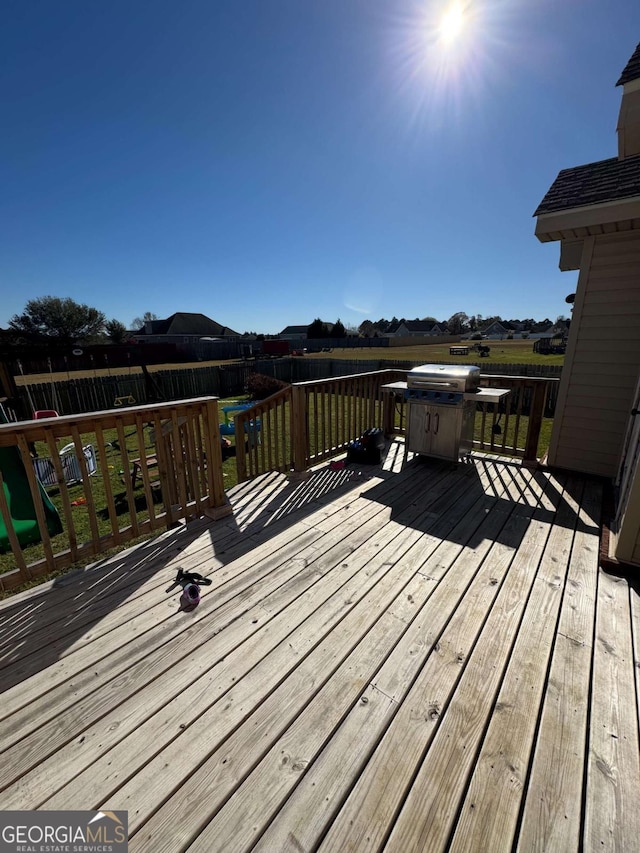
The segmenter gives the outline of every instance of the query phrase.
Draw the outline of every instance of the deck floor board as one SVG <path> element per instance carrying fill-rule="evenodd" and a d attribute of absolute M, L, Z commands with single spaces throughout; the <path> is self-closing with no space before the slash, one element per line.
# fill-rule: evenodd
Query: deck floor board
<path fill-rule="evenodd" d="M 128 809 L 131 851 L 344 851 L 629 850 L 640 836 L 639 700 L 640 605 L 637 585 L 598 568 L 602 482 L 479 454 L 460 465 L 413 458 L 394 443 L 381 466 L 360 469 L 320 467 L 303 483 L 270 473 L 231 491 L 232 515 L 213 523 L 200 521 L 167 533 L 84 570 L 0 602 L 0 748 L 3 764 L 0 799 L 3 808 Z M 178 594 L 165 592 L 179 566 L 209 575 L 213 582 L 192 614 L 177 611 Z"/>

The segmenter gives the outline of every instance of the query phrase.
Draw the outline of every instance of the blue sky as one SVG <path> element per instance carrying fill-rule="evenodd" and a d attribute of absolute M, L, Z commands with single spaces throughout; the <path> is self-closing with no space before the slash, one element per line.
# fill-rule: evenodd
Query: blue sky
<path fill-rule="evenodd" d="M 176 311 L 199 311 L 236 330 L 275 333 L 288 324 L 307 324 L 317 317 L 356 326 L 366 319 L 434 316 L 445 320 L 455 312 L 541 319 L 570 313 L 564 297 L 575 289 L 576 274 L 558 272 L 558 245 L 536 241 L 532 213 L 560 169 L 611 157 L 617 153 L 615 129 L 621 93 L 614 85 L 640 38 L 640 4 L 635 0 L 480 0 L 466 3 L 462 31 L 446 44 L 437 26 L 446 3 L 397 0 L 78 0 L 5 0 L 0 38 L 0 73 L 3 106 L 0 139 L 0 327 L 30 298 L 46 295 L 69 296 L 126 323 L 149 310 L 164 318 Z"/>

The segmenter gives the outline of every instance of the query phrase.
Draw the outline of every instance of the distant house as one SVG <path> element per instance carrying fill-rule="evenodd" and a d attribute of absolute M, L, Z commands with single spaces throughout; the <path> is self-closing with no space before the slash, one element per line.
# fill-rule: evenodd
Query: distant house
<path fill-rule="evenodd" d="M 279 333 L 278 338 L 286 340 L 294 340 L 307 339 L 307 335 L 308 325 L 291 325 L 286 327 Z"/>
<path fill-rule="evenodd" d="M 201 313 L 178 312 L 163 320 L 155 320 L 146 322 L 144 327 L 133 334 L 133 338 L 139 343 L 168 343 L 185 344 L 197 342 L 203 338 L 216 339 L 227 341 L 234 341 L 240 339 L 241 335 L 228 327 L 222 325 Z"/>
<path fill-rule="evenodd" d="M 387 335 L 391 337 L 431 336 L 437 336 L 449 333 L 445 324 L 421 321 L 417 320 L 412 321 L 408 320 L 404 320 L 387 331 Z"/>
<path fill-rule="evenodd" d="M 543 338 L 551 338 L 561 336 L 566 338 L 567 337 L 570 325 L 570 321 L 563 320 L 553 323 L 546 326 L 541 330 L 532 335 L 532 337 Z"/>
<path fill-rule="evenodd" d="M 494 321 L 488 326 L 480 330 L 481 334 L 488 339 L 500 340 L 505 338 L 509 335 L 513 333 L 514 330 L 512 324 L 507 321 Z"/>
<path fill-rule="evenodd" d="M 279 339 L 292 340 L 307 340 L 309 337 L 308 333 L 309 329 L 309 325 L 301 326 L 297 325 L 286 326 L 278 335 Z M 328 332 L 330 334 L 334 326 L 333 323 L 322 321 Z"/>

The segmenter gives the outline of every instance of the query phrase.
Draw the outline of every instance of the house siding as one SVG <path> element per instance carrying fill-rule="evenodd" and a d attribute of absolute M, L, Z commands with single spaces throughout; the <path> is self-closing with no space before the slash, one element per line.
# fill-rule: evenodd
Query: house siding
<path fill-rule="evenodd" d="M 620 508 L 622 511 L 615 555 L 618 560 L 640 566 L 640 475 L 638 446 L 636 441 L 635 457 L 633 461 L 633 472 L 627 494 L 621 497 L 623 504 Z"/>
<path fill-rule="evenodd" d="M 559 467 L 612 478 L 616 477 L 640 364 L 640 232 L 587 238 L 578 284 L 565 365 L 562 376 L 558 410 L 563 413 L 556 419 L 549 452 L 549 463 Z"/>
<path fill-rule="evenodd" d="M 618 479 L 618 503 L 614 527 L 616 532 L 615 543 L 615 557 L 623 562 L 630 562 L 640 566 L 640 415 L 630 418 L 624 445 L 623 458 Z M 640 411 L 640 377 L 636 386 L 633 402 L 633 410 Z"/>

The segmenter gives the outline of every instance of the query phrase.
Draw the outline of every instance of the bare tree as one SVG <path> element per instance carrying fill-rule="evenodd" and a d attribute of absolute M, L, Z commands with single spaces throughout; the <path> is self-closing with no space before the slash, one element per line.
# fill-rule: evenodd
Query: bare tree
<path fill-rule="evenodd" d="M 159 319 L 155 313 L 150 312 L 146 311 L 142 317 L 135 317 L 132 321 L 131 328 L 137 330 L 145 326 L 145 323 L 148 322 Z"/>

